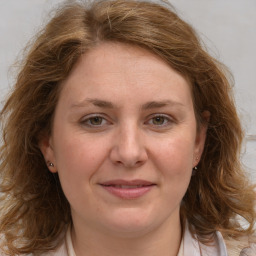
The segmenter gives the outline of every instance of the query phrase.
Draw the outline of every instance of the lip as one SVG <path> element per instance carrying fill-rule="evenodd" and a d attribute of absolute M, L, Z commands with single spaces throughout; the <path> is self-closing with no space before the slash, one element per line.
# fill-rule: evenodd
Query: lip
<path fill-rule="evenodd" d="M 126 200 L 132 199 L 136 199 L 141 197 L 147 193 L 151 190 L 156 186 L 156 184 L 149 181 L 141 180 L 130 180 L 132 181 L 124 180 L 109 180 L 111 181 L 104 182 L 99 184 L 102 188 L 113 195 L 122 199 L 128 199 Z"/>

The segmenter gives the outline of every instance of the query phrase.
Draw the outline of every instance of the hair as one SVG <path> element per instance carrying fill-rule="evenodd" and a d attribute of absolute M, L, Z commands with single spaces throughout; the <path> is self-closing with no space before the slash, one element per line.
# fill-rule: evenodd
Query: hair
<path fill-rule="evenodd" d="M 181 205 L 181 218 L 186 219 L 192 233 L 203 243 L 209 242 L 209 238 L 217 229 L 226 237 L 238 237 L 244 235 L 252 235 L 255 218 L 255 193 L 240 163 L 240 150 L 243 134 L 234 103 L 231 86 L 225 67 L 207 53 L 192 27 L 179 18 L 171 6 L 149 2 L 126 0 L 108 0 L 98 1 L 88 4 L 73 1 L 63 5 L 56 11 L 55 15 L 35 39 L 23 62 L 14 87 L 1 112 L 1 120 L 3 139 L 0 154 L 0 177 L 2 198 L 0 220 L 0 232 L 3 239 L 1 247 L 9 255 L 46 252 L 57 247 L 71 219 L 70 205 L 64 195 L 57 175 L 49 171 L 39 147 L 39 143 L 42 138 L 51 134 L 52 124 L 55 109 L 61 89 L 60 83 L 65 80 L 81 55 L 103 42 L 119 42 L 142 47 L 159 56 L 178 72 L 188 79 L 190 83 L 196 118 L 199 127 L 203 123 L 202 112 L 206 110 L 211 113 L 204 150 L 197 172 L 192 178 Z M 244 228 L 237 220 L 237 215 L 246 220 L 248 225 Z"/>

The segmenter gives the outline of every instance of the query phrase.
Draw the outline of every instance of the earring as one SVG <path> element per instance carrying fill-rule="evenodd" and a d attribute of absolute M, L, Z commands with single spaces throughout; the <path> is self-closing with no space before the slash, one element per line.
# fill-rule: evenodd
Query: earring
<path fill-rule="evenodd" d="M 51 162 L 49 162 L 48 165 L 50 167 L 54 167 L 54 164 Z"/>
<path fill-rule="evenodd" d="M 197 167 L 196 165 L 195 167 L 193 167 L 192 171 L 192 175 L 193 177 L 196 173 L 198 168 Z M 199 159 L 198 155 L 197 157 L 196 155 L 196 161 L 200 160 Z"/>
<path fill-rule="evenodd" d="M 198 168 L 197 167 L 196 165 L 192 170 L 192 176 L 195 176 Z"/>

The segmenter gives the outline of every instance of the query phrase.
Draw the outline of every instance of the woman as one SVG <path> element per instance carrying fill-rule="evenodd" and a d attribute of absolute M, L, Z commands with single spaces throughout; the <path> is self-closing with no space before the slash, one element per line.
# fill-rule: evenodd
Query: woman
<path fill-rule="evenodd" d="M 242 139 L 242 131 L 232 98 L 230 86 L 222 65 L 205 52 L 192 28 L 178 17 L 170 8 L 153 3 L 128 0 L 107 1 L 95 1 L 90 5 L 74 3 L 62 7 L 36 39 L 17 78 L 16 84 L 1 113 L 1 121 L 3 125 L 3 145 L 1 149 L 1 188 L 3 200 L 1 214 L 2 252 L 11 255 L 31 254 L 38 255 L 203 255 L 227 255 L 227 250 L 233 255 L 253 253 L 253 244 L 248 244 L 253 237 L 255 193 L 252 186 L 246 178 L 239 162 L 239 152 Z M 245 219 L 248 225 L 244 228 L 238 221 L 238 217 Z"/>

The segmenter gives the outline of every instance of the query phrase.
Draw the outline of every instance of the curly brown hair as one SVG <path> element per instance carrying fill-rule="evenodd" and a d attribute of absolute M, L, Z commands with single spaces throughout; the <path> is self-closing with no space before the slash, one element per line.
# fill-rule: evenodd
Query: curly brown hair
<path fill-rule="evenodd" d="M 236 237 L 252 234 L 255 220 L 255 193 L 241 166 L 239 155 L 243 134 L 233 101 L 231 87 L 225 67 L 207 53 L 192 27 L 179 18 L 171 6 L 166 6 L 148 2 L 129 0 L 109 0 L 105 1 L 96 1 L 90 4 L 76 3 L 65 4 L 57 10 L 55 15 L 43 30 L 38 35 L 25 59 L 12 92 L 1 112 L 1 120 L 3 139 L 0 154 L 0 177 L 2 198 L 0 220 L 0 232 L 3 238 L 1 248 L 10 255 L 29 253 L 41 253 L 56 248 L 66 230 L 67 224 L 71 222 L 70 206 L 62 191 L 58 176 L 49 171 L 38 145 L 43 136 L 51 134 L 52 122 L 61 87 L 61 82 L 66 79 L 79 57 L 101 42 L 108 41 L 123 42 L 145 48 L 159 56 L 190 81 L 195 111 L 198 125 L 202 122 L 201 113 L 207 109 L 211 114 L 205 147 L 196 175 L 192 176 L 190 184 L 181 204 L 181 216 L 188 221 L 190 229 L 202 242 L 207 242 L 211 234 L 218 230 L 226 237 Z M 241 216 L 249 223 L 244 229 L 235 217 Z"/>

